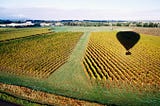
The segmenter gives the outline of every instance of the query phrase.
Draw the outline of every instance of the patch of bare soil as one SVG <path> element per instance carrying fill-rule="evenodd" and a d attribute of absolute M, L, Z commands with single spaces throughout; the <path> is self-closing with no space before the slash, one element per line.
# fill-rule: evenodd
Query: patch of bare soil
<path fill-rule="evenodd" d="M 6 84 L 0 83 L 0 91 L 6 92 L 10 94 L 20 98 L 29 100 L 37 102 L 43 104 L 56 105 L 60 106 L 64 105 L 75 106 L 104 106 L 102 105 L 97 103 L 87 102 L 89 101 L 78 100 L 71 98 L 60 96 L 53 94 L 46 93 L 41 91 L 37 91 L 24 87 L 13 85 Z"/>
<path fill-rule="evenodd" d="M 136 33 L 146 34 L 158 36 L 160 36 L 160 28 L 133 28 L 133 31 L 138 32 Z"/>

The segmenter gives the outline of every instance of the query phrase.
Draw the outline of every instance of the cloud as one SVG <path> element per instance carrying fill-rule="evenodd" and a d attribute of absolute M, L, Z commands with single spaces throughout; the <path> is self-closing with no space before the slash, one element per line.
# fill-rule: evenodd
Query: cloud
<path fill-rule="evenodd" d="M 106 20 L 110 19 L 110 20 L 114 19 L 121 20 L 119 19 L 130 20 L 156 20 L 158 19 L 160 15 L 159 10 L 138 11 L 124 10 L 122 11 L 114 9 L 106 9 L 108 10 L 102 9 L 67 9 L 69 10 L 64 9 L 48 8 L 1 8 L 0 6 L 0 12 L 1 16 L 0 18 L 10 17 L 15 18 L 19 18 L 36 19 L 53 20 L 71 19 L 77 19 L 81 20 L 86 19 L 93 19 Z"/>

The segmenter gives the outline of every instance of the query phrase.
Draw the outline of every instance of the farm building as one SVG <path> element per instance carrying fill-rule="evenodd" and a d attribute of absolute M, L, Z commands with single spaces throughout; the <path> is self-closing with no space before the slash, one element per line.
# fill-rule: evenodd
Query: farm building
<path fill-rule="evenodd" d="M 54 24 L 50 23 L 48 23 L 42 22 L 44 23 L 40 23 L 41 28 L 42 27 L 51 26 Z"/>
<path fill-rule="evenodd" d="M 60 22 L 58 22 L 54 24 L 56 25 L 54 26 L 63 26 L 64 24 Z"/>
<path fill-rule="evenodd" d="M 22 27 L 33 26 L 35 24 L 30 21 L 28 21 L 24 23 L 16 23 L 4 24 L 0 24 L 0 27 Z"/>

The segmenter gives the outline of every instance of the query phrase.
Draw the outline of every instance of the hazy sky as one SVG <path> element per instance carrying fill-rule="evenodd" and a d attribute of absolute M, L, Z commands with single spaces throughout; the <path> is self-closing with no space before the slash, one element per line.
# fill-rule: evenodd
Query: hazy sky
<path fill-rule="evenodd" d="M 160 20 L 160 0 L 0 0 L 0 19 L 3 18 L 20 18 L 41 19 L 53 20 L 72 19 L 77 19 L 81 20 L 86 19 L 96 19 L 105 20 L 109 19 L 130 20 Z"/>

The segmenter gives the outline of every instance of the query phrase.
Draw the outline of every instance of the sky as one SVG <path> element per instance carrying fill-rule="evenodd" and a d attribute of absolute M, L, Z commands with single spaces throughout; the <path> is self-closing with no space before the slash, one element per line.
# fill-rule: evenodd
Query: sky
<path fill-rule="evenodd" d="M 54 20 L 65 20 L 69 19 L 78 20 L 85 20 L 83 19 L 92 20 L 160 20 L 160 0 L 0 0 L 0 19 L 15 18 L 19 19 L 23 18 L 30 19 Z"/>

